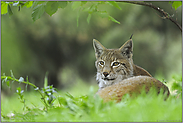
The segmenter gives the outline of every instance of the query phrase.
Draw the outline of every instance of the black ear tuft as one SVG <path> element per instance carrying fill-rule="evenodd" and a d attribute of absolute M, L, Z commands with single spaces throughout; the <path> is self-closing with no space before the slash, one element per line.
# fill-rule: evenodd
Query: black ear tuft
<path fill-rule="evenodd" d="M 133 35 L 133 33 L 130 37 L 131 40 Z"/>

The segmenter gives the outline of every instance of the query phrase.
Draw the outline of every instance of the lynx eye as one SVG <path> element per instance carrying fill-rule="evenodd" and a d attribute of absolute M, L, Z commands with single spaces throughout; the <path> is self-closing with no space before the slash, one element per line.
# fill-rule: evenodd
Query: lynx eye
<path fill-rule="evenodd" d="M 111 65 L 113 66 L 117 66 L 121 63 L 118 62 L 115 62 Z"/>
<path fill-rule="evenodd" d="M 100 66 L 101 65 L 104 65 L 104 62 L 103 61 L 99 61 Z"/>

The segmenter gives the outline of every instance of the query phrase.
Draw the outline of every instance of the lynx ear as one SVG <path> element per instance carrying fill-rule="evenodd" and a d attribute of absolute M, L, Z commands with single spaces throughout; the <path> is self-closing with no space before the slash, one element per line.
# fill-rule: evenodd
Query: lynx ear
<path fill-rule="evenodd" d="M 93 45 L 95 52 L 96 58 L 99 58 L 102 53 L 104 50 L 105 49 L 106 49 L 100 42 L 94 39 L 93 40 Z"/>
<path fill-rule="evenodd" d="M 123 56 L 128 57 L 126 58 L 131 58 L 133 54 L 132 51 L 133 53 L 133 44 L 132 39 L 131 39 L 127 41 L 124 45 L 119 48 L 119 49 Z"/>

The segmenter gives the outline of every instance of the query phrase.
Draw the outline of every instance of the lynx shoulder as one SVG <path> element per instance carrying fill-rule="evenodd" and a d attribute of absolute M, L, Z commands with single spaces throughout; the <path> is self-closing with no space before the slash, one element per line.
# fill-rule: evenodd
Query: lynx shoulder
<path fill-rule="evenodd" d="M 133 53 L 133 43 L 132 39 L 131 39 L 126 42 L 118 49 L 108 49 L 103 46 L 100 42 L 94 39 L 93 40 L 93 44 L 95 52 L 96 60 L 95 65 L 97 69 L 97 72 L 96 79 L 98 82 L 99 86 L 99 90 L 106 87 L 120 82 L 125 79 L 135 76 L 140 76 L 138 75 L 147 76 L 151 76 L 146 70 L 138 66 L 133 63 L 133 57 L 132 59 Z"/>

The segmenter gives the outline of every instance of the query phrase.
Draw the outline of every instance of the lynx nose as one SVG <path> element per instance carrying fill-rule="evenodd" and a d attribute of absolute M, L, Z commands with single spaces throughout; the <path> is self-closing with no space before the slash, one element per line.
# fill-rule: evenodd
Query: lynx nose
<path fill-rule="evenodd" d="M 108 72 L 103 72 L 103 74 L 106 78 L 109 74 Z"/>

